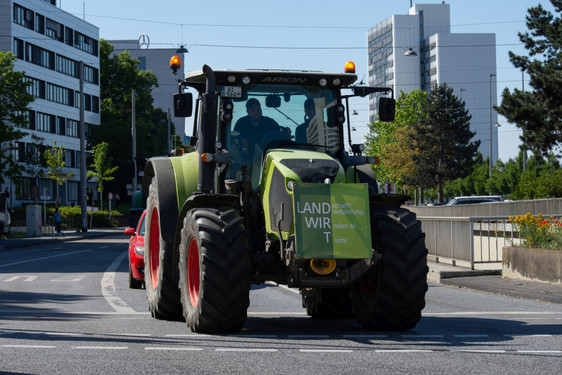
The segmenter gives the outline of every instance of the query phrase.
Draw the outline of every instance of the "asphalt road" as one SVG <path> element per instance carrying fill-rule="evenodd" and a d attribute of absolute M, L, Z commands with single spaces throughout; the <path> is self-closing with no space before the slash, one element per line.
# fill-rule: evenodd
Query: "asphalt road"
<path fill-rule="evenodd" d="M 430 284 L 422 320 L 414 330 L 406 332 L 366 332 L 352 320 L 313 320 L 307 316 L 296 291 L 273 285 L 256 286 L 252 289 L 248 320 L 243 331 L 235 335 L 201 335 L 192 333 L 183 322 L 157 321 L 147 312 L 145 290 L 129 290 L 127 279 L 126 239 L 123 235 L 101 238 L 58 243 L 0 251 L 0 372 L 5 373 L 45 374 L 154 373 L 223 374 L 227 373 L 262 374 L 304 373 L 309 374 L 408 373 L 425 374 L 504 373 L 521 374 L 536 373 L 553 374 L 562 372 L 562 305 L 513 298 L 444 285 Z"/>

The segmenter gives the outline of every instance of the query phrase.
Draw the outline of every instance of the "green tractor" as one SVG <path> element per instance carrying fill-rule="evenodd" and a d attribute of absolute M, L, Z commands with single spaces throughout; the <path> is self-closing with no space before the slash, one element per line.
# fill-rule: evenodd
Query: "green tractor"
<path fill-rule="evenodd" d="M 393 122 L 395 104 L 391 88 L 353 86 L 357 78 L 354 72 L 337 73 L 267 70 L 214 71 L 205 65 L 201 71 L 189 73 L 179 84 L 179 92 L 174 95 L 174 114 L 180 117 L 194 116 L 193 152 L 149 159 L 145 167 L 142 190 L 147 202 L 145 245 L 145 280 L 149 310 L 154 318 L 185 321 L 193 332 L 219 333 L 240 331 L 246 320 L 251 285 L 272 282 L 300 290 L 303 306 L 312 318 L 355 318 L 367 330 L 411 330 L 420 319 L 427 289 L 427 251 L 420 223 L 413 213 L 401 207 L 408 196 L 379 193 L 372 167 L 375 158 L 361 155 L 362 145 L 350 144 L 351 153 L 344 150 L 344 128 L 350 138 L 348 99 L 355 96 L 379 95 L 379 119 Z M 195 102 L 187 88 L 196 89 L 198 96 Z"/>

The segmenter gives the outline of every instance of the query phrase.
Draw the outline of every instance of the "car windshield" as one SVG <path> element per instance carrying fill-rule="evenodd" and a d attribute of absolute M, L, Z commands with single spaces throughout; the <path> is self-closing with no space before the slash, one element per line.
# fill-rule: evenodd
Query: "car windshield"
<path fill-rule="evenodd" d="M 298 147 L 321 152 L 336 157 L 340 156 L 341 144 L 341 136 L 340 125 L 336 122 L 337 108 L 337 99 L 335 91 L 327 90 L 310 89 L 301 86 L 273 85 L 255 85 L 247 91 L 238 91 L 234 94 L 227 94 L 230 88 L 222 86 L 221 91 L 221 103 L 231 102 L 233 106 L 232 120 L 225 130 L 226 145 L 232 155 L 233 163 L 231 170 L 231 176 L 239 169 L 242 163 L 246 163 L 250 170 L 255 169 L 253 164 L 260 165 L 263 154 L 266 149 L 278 147 Z M 257 183 L 252 177 L 253 186 Z"/>
<path fill-rule="evenodd" d="M 146 235 L 145 234 L 145 216 L 147 215 L 142 215 L 140 224 L 139 229 L 137 235 L 142 236 Z"/>

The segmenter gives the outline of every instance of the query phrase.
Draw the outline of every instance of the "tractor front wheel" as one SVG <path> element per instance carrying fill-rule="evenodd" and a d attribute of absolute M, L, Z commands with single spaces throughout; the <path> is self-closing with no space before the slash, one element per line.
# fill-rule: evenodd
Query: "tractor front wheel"
<path fill-rule="evenodd" d="M 377 264 L 351 287 L 351 296 L 355 315 L 365 329 L 391 331 L 412 329 L 421 318 L 421 312 L 425 305 L 425 294 L 428 288 L 427 283 L 427 250 L 425 246 L 425 236 L 421 230 L 421 225 L 413 213 L 405 209 L 394 209 L 372 208 L 371 219 L 373 246 L 382 257 Z"/>
<path fill-rule="evenodd" d="M 193 208 L 185 217 L 181 234 L 179 269 L 179 282 L 183 312 L 187 325 L 195 332 L 215 333 L 236 332 L 241 329 L 247 318 L 247 309 L 249 305 L 250 277 L 250 264 L 248 243 L 242 217 L 238 211 L 230 208 Z"/>

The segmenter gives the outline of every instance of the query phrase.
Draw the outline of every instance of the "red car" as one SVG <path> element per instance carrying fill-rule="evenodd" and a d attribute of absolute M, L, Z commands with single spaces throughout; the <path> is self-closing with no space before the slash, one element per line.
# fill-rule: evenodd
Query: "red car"
<path fill-rule="evenodd" d="M 136 229 L 132 227 L 125 229 L 124 234 L 131 236 L 129 240 L 128 255 L 129 253 L 129 287 L 133 289 L 142 289 L 144 282 L 144 243 L 146 210 L 144 210 L 138 222 Z"/>

